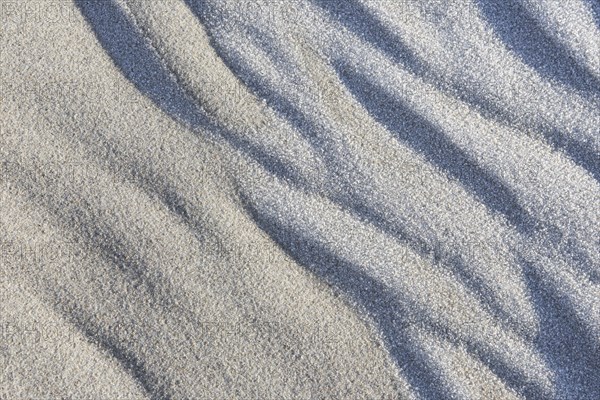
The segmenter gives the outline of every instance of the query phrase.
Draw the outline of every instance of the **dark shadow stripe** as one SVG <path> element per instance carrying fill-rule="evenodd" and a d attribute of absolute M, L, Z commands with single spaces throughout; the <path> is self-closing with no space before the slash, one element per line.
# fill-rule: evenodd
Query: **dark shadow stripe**
<path fill-rule="evenodd" d="M 11 182 L 29 195 L 28 199 L 49 213 L 55 216 L 62 228 L 76 234 L 82 241 L 77 244 L 96 253 L 101 259 L 107 262 L 113 267 L 115 272 L 119 271 L 128 284 L 134 289 L 141 290 L 158 306 L 166 308 L 172 307 L 172 299 L 165 288 L 166 282 L 163 275 L 155 271 L 150 274 L 148 266 L 141 257 L 128 255 L 125 245 L 122 240 L 113 235 L 108 235 L 100 229 L 97 218 L 91 214 L 87 202 L 82 198 L 71 188 L 66 188 L 61 197 L 53 192 L 46 192 L 43 185 L 49 182 L 35 182 L 36 171 L 29 170 L 17 163 L 9 163 L 10 172 L 14 177 Z M 55 185 L 57 181 L 52 181 Z"/>
<path fill-rule="evenodd" d="M 71 322 L 90 342 L 98 347 L 101 352 L 105 352 L 116 361 L 131 378 L 137 382 L 150 399 L 155 400 L 168 400 L 173 397 L 168 394 L 170 390 L 166 382 L 153 372 L 151 370 L 142 359 L 115 338 L 103 327 L 97 325 L 84 317 L 82 312 L 74 306 L 75 310 L 62 310 L 61 312 L 67 321 Z"/>
<path fill-rule="evenodd" d="M 245 195 L 240 194 L 246 211 L 260 228 L 291 258 L 300 265 L 346 295 L 349 300 L 357 305 L 372 319 L 382 336 L 385 344 L 393 360 L 413 388 L 425 399 L 449 399 L 450 391 L 431 368 L 421 354 L 411 346 L 411 340 L 406 331 L 409 326 L 420 325 L 437 336 L 453 343 L 465 345 L 470 353 L 491 369 L 502 381 L 527 398 L 544 398 L 548 396 L 543 388 L 531 383 L 517 368 L 508 364 L 476 343 L 466 343 L 455 337 L 448 328 L 435 323 L 421 313 L 417 317 L 418 308 L 408 299 L 403 299 L 393 293 L 385 286 L 362 271 L 361 267 L 345 260 L 335 254 L 314 239 L 279 224 L 276 220 L 265 217 L 251 203 Z"/>
<path fill-rule="evenodd" d="M 198 107 L 185 91 L 183 91 L 167 69 L 162 64 L 158 56 L 128 16 L 114 0 L 101 1 L 91 0 L 75 0 L 77 5 L 93 29 L 101 45 L 125 76 L 129 80 L 146 96 L 152 100 L 169 115 L 192 126 L 199 126 L 206 123 L 206 117 L 200 113 Z"/>
<path fill-rule="evenodd" d="M 574 163 L 588 171 L 593 178 L 600 183 L 600 154 L 594 152 L 591 147 L 567 137 L 566 135 L 556 130 L 547 131 L 546 137 L 548 141 L 555 149 L 563 151 Z M 597 126 L 598 128 L 598 136 L 600 136 L 600 119 Z"/>
<path fill-rule="evenodd" d="M 355 301 L 373 319 L 382 334 L 388 350 L 393 360 L 407 378 L 412 387 L 427 398 L 434 399 L 450 399 L 441 387 L 441 383 L 416 352 L 410 348 L 408 339 L 403 331 L 407 322 L 402 310 L 408 311 L 390 292 L 387 288 L 364 273 L 357 267 L 339 258 L 314 240 L 302 237 L 295 232 L 286 229 L 278 225 L 276 221 L 270 221 L 262 217 L 242 194 L 245 209 L 260 229 L 267 233 L 279 246 L 282 250 L 296 262 L 346 295 L 351 301 Z"/>
<path fill-rule="evenodd" d="M 522 61 L 550 80 L 556 80 L 584 93 L 598 95 L 600 91 L 600 82 L 573 58 L 567 49 L 560 45 L 541 28 L 537 20 L 530 15 L 529 11 L 515 0 L 494 1 L 488 0 L 476 0 L 483 16 L 493 28 L 495 34 L 512 50 L 517 54 Z"/>
<path fill-rule="evenodd" d="M 149 44 L 130 18 L 118 5 L 114 0 L 101 1 L 91 0 L 75 0 L 76 4 L 90 24 L 102 46 L 127 79 L 131 81 L 141 93 L 148 97 L 161 109 L 175 120 L 196 129 L 201 128 L 224 138 L 237 150 L 248 155 L 262 165 L 265 169 L 284 180 L 298 184 L 304 182 L 299 173 L 276 157 L 269 154 L 265 150 L 246 139 L 242 132 L 234 132 L 217 125 L 200 109 L 192 95 L 186 92 L 162 63 L 156 52 Z"/>
<path fill-rule="evenodd" d="M 448 138 L 446 134 L 408 106 L 388 93 L 382 88 L 370 82 L 367 77 L 342 64 L 337 64 L 336 68 L 340 77 L 349 90 L 373 118 L 395 134 L 397 139 L 425 156 L 427 160 L 458 181 L 488 208 L 504 215 L 511 224 L 521 231 L 528 231 L 535 223 L 532 217 L 522 208 L 516 195 L 495 175 L 479 166 L 474 160 Z"/>
<path fill-rule="evenodd" d="M 364 6 L 356 0 L 339 1 L 319 0 L 311 1 L 356 35 L 386 55 L 395 62 L 402 65 L 415 75 L 434 85 L 445 93 L 466 103 L 487 118 L 512 126 L 515 118 L 494 101 L 471 90 L 446 82 L 443 76 L 436 76 L 425 60 L 420 59 L 400 37 L 385 25 Z M 580 66 L 567 52 L 552 42 L 524 10 L 516 11 L 512 7 L 514 0 L 506 2 L 494 2 L 487 0 L 477 0 L 484 15 L 492 25 L 501 39 L 517 52 L 525 63 L 532 66 L 550 80 L 558 80 L 596 98 L 600 97 L 600 82 L 585 69 Z M 541 131 L 547 141 L 564 153 L 575 163 L 589 172 L 600 182 L 600 166 L 599 156 L 586 148 L 585 144 L 570 139 L 566 145 L 559 145 L 555 139 L 557 134 L 547 127 L 537 126 L 533 128 Z M 600 6 L 595 4 L 595 0 L 590 0 L 598 18 L 600 18 Z M 564 133 L 559 134 L 564 137 Z"/>
<path fill-rule="evenodd" d="M 317 6 L 324 10 L 328 15 L 375 48 L 386 54 L 395 62 L 404 66 L 417 75 L 429 75 L 425 65 L 408 46 L 401 41 L 398 35 L 383 24 L 370 10 L 357 0 L 345 0 L 341 1 L 321 0 L 310 0 Z"/>
<path fill-rule="evenodd" d="M 600 343 L 598 339 L 594 339 L 588 329 L 579 321 L 567 299 L 561 297 L 556 288 L 550 287 L 543 276 L 528 262 L 522 261 L 525 280 L 529 288 L 534 306 L 541 322 L 539 333 L 535 344 L 556 376 L 556 382 L 566 399 L 600 399 Z"/>
<path fill-rule="evenodd" d="M 590 8 L 591 11 L 596 23 L 596 25 L 600 30 L 600 1 L 596 0 L 583 0 Z M 600 51 L 600 43 L 598 44 L 599 48 L 599 53 Z"/>
<path fill-rule="evenodd" d="M 410 237 L 398 224 L 391 224 L 386 217 L 369 205 L 358 202 L 352 194 L 352 188 L 348 188 L 347 196 L 330 200 L 353 214 L 359 219 L 367 221 L 385 233 L 403 242 L 418 254 L 425 257 L 432 255 L 436 261 L 452 269 L 468 288 L 485 299 L 484 303 L 488 305 L 495 315 L 502 319 L 509 320 L 513 329 L 519 332 L 520 325 L 504 311 L 494 299 L 489 289 L 480 279 L 468 272 L 468 268 L 460 257 L 454 257 L 450 258 L 442 252 L 439 246 L 428 244 L 418 238 Z M 269 105 L 301 133 L 317 152 L 321 154 L 332 174 L 344 167 L 327 151 L 326 132 L 313 118 L 302 111 L 294 104 L 268 85 L 264 78 L 254 72 L 246 63 L 242 57 L 229 54 L 215 42 L 215 47 L 232 71 L 246 82 L 250 90 L 259 97 L 267 99 Z M 208 13 L 207 9 L 202 8 L 203 13 Z M 268 51 L 275 51 L 271 45 Z M 268 54 L 273 57 L 278 54 Z M 206 20 L 201 22 L 206 25 Z"/>

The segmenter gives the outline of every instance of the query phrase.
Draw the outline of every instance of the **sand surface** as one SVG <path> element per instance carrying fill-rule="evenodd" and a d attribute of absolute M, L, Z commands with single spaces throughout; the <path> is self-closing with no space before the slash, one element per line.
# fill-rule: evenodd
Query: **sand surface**
<path fill-rule="evenodd" d="M 596 0 L 250 0 L 142 0 L 2 1 L 0 20 L 0 300 L 0 399 L 600 399 L 600 6 Z"/>

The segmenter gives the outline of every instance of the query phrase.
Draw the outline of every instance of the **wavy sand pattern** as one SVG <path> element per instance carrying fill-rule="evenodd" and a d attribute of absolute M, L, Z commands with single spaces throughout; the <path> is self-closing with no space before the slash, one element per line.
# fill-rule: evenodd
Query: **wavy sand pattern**
<path fill-rule="evenodd" d="M 2 3 L 1 48 L 1 173 L 2 399 L 48 399 L 248 399 L 600 399 L 600 7 L 595 0 L 425 0 L 174 0 L 38 1 Z"/>

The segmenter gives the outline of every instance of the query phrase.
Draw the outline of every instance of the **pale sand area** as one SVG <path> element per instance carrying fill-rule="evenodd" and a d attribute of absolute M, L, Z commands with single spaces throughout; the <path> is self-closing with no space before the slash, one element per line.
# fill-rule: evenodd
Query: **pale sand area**
<path fill-rule="evenodd" d="M 1 54 L 0 321 L 2 328 L 0 398 L 15 399 L 506 399 L 600 399 L 600 7 L 592 0 L 429 1 L 331 0 L 257 1 L 221 0 L 3 1 L 0 28 Z"/>

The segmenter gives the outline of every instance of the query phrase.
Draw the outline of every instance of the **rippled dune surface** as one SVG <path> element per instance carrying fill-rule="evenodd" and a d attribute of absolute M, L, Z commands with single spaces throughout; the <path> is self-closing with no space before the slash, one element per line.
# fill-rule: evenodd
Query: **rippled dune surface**
<path fill-rule="evenodd" d="M 1 3 L 0 261 L 1 265 L 1 399 L 600 399 L 600 7 L 595 0 L 284 0 L 108 0 L 32 1 Z"/>

